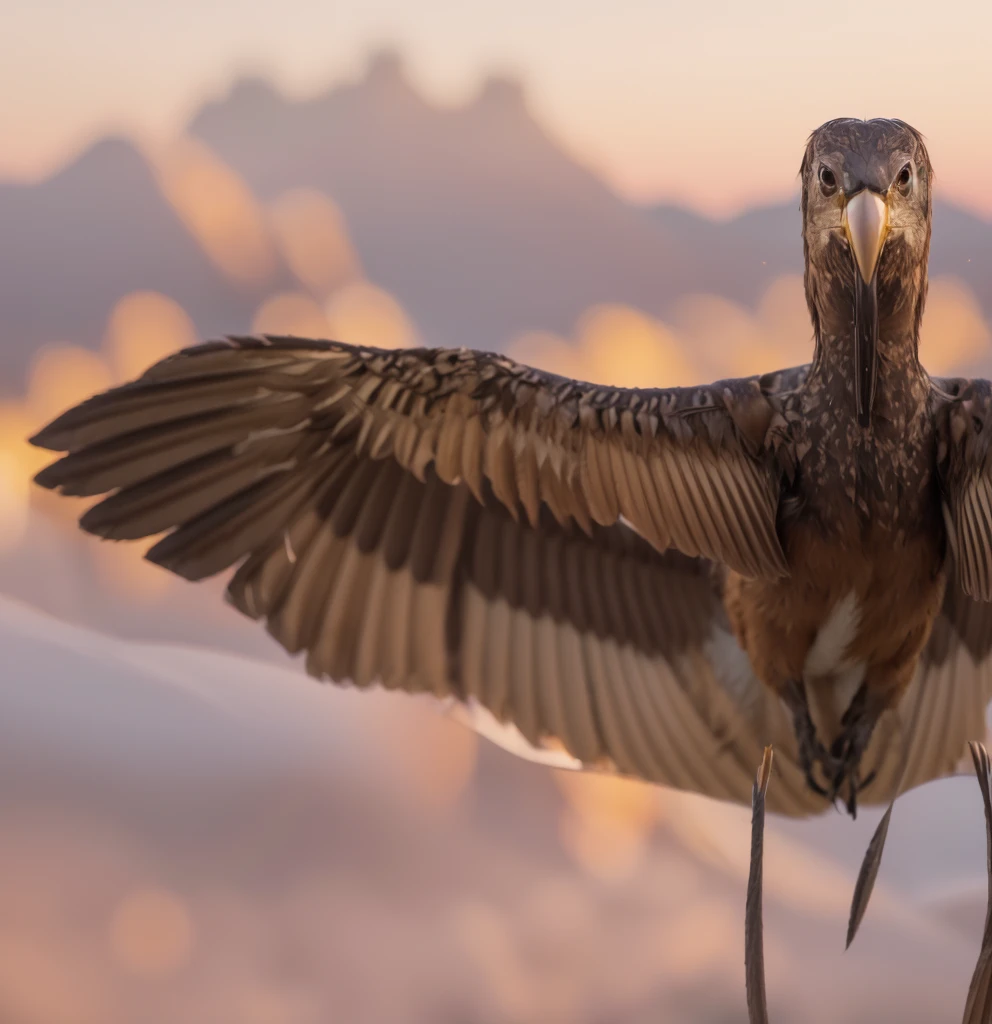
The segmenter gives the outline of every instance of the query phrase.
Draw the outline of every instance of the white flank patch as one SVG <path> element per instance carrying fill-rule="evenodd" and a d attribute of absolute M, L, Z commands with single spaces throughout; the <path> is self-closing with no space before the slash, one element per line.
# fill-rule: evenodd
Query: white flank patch
<path fill-rule="evenodd" d="M 741 648 L 735 636 L 725 629 L 714 626 L 703 645 L 703 655 L 712 666 L 715 677 L 741 708 L 748 708 L 763 697 L 761 685 L 757 679 L 747 653 Z"/>
<path fill-rule="evenodd" d="M 804 677 L 811 678 L 833 675 L 850 666 L 847 656 L 847 650 L 855 637 L 861 613 L 856 593 L 852 590 L 849 594 L 836 604 L 825 622 L 820 628 L 808 652 L 804 666 Z"/>

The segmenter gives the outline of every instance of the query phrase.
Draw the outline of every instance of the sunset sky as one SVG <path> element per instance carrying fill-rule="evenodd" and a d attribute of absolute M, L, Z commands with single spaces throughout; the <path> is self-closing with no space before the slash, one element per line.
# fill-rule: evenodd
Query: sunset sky
<path fill-rule="evenodd" d="M 568 146 L 633 199 L 681 201 L 718 215 L 792 192 L 805 135 L 833 115 L 898 116 L 913 122 L 928 137 L 942 193 L 992 217 L 992 58 L 992 4 L 907 1 L 867 6 L 854 0 L 802 5 L 786 0 L 745 5 L 731 0 L 686 4 L 632 0 L 475 0 L 338 0 L 322 5 L 303 0 L 174 0 L 168 3 L 136 4 L 131 0 L 37 0 L 29 4 L 0 0 L 4 26 L 0 82 L 0 178 L 33 179 L 50 172 L 95 134 L 121 129 L 147 140 L 171 136 L 206 96 L 219 94 L 239 72 L 262 72 L 292 94 L 305 95 L 359 74 L 369 49 L 391 43 L 406 52 L 414 82 L 438 102 L 464 102 L 487 72 L 514 73 L 525 79 L 536 115 Z"/>

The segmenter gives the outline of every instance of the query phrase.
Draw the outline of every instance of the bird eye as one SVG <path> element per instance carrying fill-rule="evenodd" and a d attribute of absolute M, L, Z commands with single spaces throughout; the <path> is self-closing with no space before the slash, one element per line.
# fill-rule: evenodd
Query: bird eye
<path fill-rule="evenodd" d="M 819 171 L 818 175 L 822 193 L 826 196 L 832 195 L 836 190 L 837 184 L 835 174 L 825 165 L 821 165 Z"/>
<path fill-rule="evenodd" d="M 909 188 L 912 183 L 912 167 L 910 163 L 906 163 L 900 171 L 896 179 L 896 183 L 904 192 L 908 192 Z"/>

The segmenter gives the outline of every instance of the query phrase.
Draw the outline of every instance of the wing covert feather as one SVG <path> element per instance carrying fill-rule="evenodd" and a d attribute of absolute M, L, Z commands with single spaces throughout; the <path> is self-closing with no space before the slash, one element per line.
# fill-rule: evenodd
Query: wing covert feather
<path fill-rule="evenodd" d="M 584 531 L 625 518 L 661 552 L 670 547 L 721 562 L 747 576 L 782 576 L 787 570 L 776 527 L 781 468 L 777 447 L 781 419 L 758 379 L 724 381 L 707 387 L 660 390 L 611 388 L 568 380 L 514 363 L 505 357 L 466 350 L 379 350 L 298 339 L 261 337 L 232 339 L 187 349 L 155 365 L 136 381 L 79 405 L 39 433 L 35 443 L 70 451 L 76 485 L 94 493 L 133 483 L 152 468 L 163 472 L 196 456 L 207 457 L 238 439 L 243 450 L 300 432 L 376 461 L 392 458 L 422 482 L 429 466 L 450 486 L 464 482 L 479 501 L 486 485 L 513 516 L 535 524 L 544 505 L 560 523 L 577 522 Z M 114 440 L 124 432 L 134 435 L 128 451 L 129 473 L 123 474 Z M 45 486 L 66 475 L 55 468 L 38 476 Z M 142 421 L 142 410 L 153 395 L 156 409 Z"/>
<path fill-rule="evenodd" d="M 967 595 L 983 601 L 992 601 L 992 383 L 983 379 L 932 379 L 932 391 L 938 435 L 938 458 L 944 501 L 944 518 L 960 585 Z"/>

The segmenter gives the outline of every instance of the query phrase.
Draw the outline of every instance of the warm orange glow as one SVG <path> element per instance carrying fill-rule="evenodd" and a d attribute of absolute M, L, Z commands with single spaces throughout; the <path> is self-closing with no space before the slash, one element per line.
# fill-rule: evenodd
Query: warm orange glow
<path fill-rule="evenodd" d="M 800 348 L 807 352 L 812 334 L 812 326 L 805 291 L 803 276 L 799 274 L 786 274 L 775 278 L 762 295 L 758 308 L 757 319 L 768 327 L 776 338 L 795 349 L 797 354 Z"/>
<path fill-rule="evenodd" d="M 299 292 L 284 292 L 271 297 L 264 302 L 255 313 L 252 324 L 252 332 L 259 333 L 283 334 L 300 337 L 325 338 L 332 336 L 331 327 L 325 314 L 319 304 L 306 294 Z"/>
<path fill-rule="evenodd" d="M 687 295 L 676 304 L 673 319 L 684 351 L 696 353 L 701 379 L 752 374 L 809 362 L 813 351 L 812 332 L 801 275 L 781 275 L 765 290 L 754 313 L 729 300 L 710 294 Z M 932 279 L 922 329 L 921 358 L 929 371 L 938 374 L 960 372 L 987 354 L 992 343 L 992 334 L 971 288 L 955 278 L 943 276 Z"/>
<path fill-rule="evenodd" d="M 194 942 L 194 929 L 190 915 L 183 901 L 171 892 L 155 889 L 141 889 L 128 894 L 116 908 L 111 920 L 109 938 L 111 950 L 117 962 L 127 972 L 143 978 L 159 978 L 171 975 L 181 968 L 188 959 Z"/>
<path fill-rule="evenodd" d="M 768 286 L 753 312 L 740 304 L 714 294 L 689 294 L 676 302 L 669 325 L 625 306 L 595 306 L 580 318 L 574 343 L 548 332 L 526 332 L 511 343 L 507 352 L 521 361 L 576 378 L 621 386 L 677 386 L 734 376 L 744 376 L 807 363 L 813 352 L 812 332 L 801 275 L 781 275 Z M 962 281 L 940 276 L 932 282 L 923 326 L 921 356 L 929 371 L 940 374 L 960 372 L 990 352 L 992 334 L 972 291 Z"/>
<path fill-rule="evenodd" d="M 432 706 L 423 705 L 417 709 L 415 729 L 411 727 L 410 709 L 404 705 L 402 715 L 386 713 L 382 721 L 386 734 L 384 741 L 391 759 L 400 766 L 403 785 L 408 788 L 412 798 L 417 804 L 435 813 L 443 813 L 453 808 L 464 792 L 474 773 L 478 748 L 478 738 L 475 733 L 438 714 Z"/>
<path fill-rule="evenodd" d="M 664 810 L 663 797 L 657 789 L 642 783 L 607 775 L 554 772 L 554 778 L 570 805 L 563 811 L 559 825 L 559 834 L 563 845 L 579 864 L 595 875 L 606 878 L 621 878 L 630 875 L 641 861 L 652 829 L 662 817 Z"/>
<path fill-rule="evenodd" d="M 567 376 L 618 386 L 683 385 L 698 381 L 697 368 L 684 352 L 677 335 L 665 324 L 629 307 L 617 305 L 604 305 L 591 308 L 578 321 L 576 342 L 570 342 L 548 332 L 532 332 L 521 335 L 509 346 L 508 353 L 515 358 Z"/>
<path fill-rule="evenodd" d="M 74 345 L 47 346 L 39 351 L 33 363 L 30 375 L 28 407 L 35 427 L 39 427 L 71 406 L 113 385 L 112 374 L 100 355 Z"/>
<path fill-rule="evenodd" d="M 97 540 L 90 540 L 97 573 L 111 588 L 142 602 L 152 602 L 177 581 L 167 570 L 144 559 L 144 552 L 154 544 L 158 537 L 150 537 L 135 543 L 108 543 Z M 87 504 L 94 504 L 95 500 L 90 499 Z"/>
<path fill-rule="evenodd" d="M 413 326 L 400 304 L 385 291 L 365 282 L 358 282 L 344 287 L 334 293 L 326 306 L 327 317 L 331 325 L 331 334 L 335 339 L 353 344 L 392 349 L 412 346 L 418 343 Z"/>
<path fill-rule="evenodd" d="M 676 303 L 673 319 L 685 350 L 693 352 L 700 365 L 701 379 L 751 375 L 807 362 L 812 354 L 812 329 L 806 304 L 801 275 L 783 275 L 773 281 L 763 294 L 754 313 L 733 301 L 711 294 L 690 294 Z"/>
<path fill-rule="evenodd" d="M 28 444 L 26 440 L 38 425 L 21 403 L 0 403 L 0 552 L 13 549 L 22 539 L 26 530 L 31 493 L 31 477 L 50 460 L 45 452 Z"/>
<path fill-rule="evenodd" d="M 338 208 L 327 196 L 315 190 L 301 189 L 285 193 L 270 207 L 270 220 L 277 245 L 284 260 L 301 282 L 320 295 L 326 296 L 332 289 L 360 275 L 359 261 L 350 241 L 343 216 Z"/>
<path fill-rule="evenodd" d="M 5 450 L 0 440 L 0 552 L 13 549 L 21 541 L 27 528 L 27 520 L 29 500 L 29 479 L 14 454 Z"/>
<path fill-rule="evenodd" d="M 252 284 L 262 282 L 271 276 L 275 268 L 274 251 L 264 216 L 249 189 L 239 175 L 224 163 L 204 143 L 185 137 L 162 152 L 157 162 L 162 189 L 188 228 L 196 237 L 215 264 L 237 282 Z"/>
<path fill-rule="evenodd" d="M 180 305 L 166 296 L 153 291 L 142 291 L 129 294 L 117 302 L 110 315 L 105 336 L 105 349 L 108 360 L 118 381 L 130 380 L 138 376 L 149 366 L 179 349 L 195 344 L 198 338 L 192 321 Z"/>
<path fill-rule="evenodd" d="M 989 355 L 992 333 L 973 292 L 962 282 L 950 276 L 943 276 L 934 279 L 930 284 L 921 332 L 920 355 L 929 372 L 938 375 L 960 373 L 971 363 Z"/>
<path fill-rule="evenodd" d="M 578 325 L 580 345 L 588 355 L 598 380 L 612 379 L 617 384 L 627 386 L 643 386 L 645 381 L 663 381 L 672 386 L 692 384 L 696 379 L 691 360 L 680 348 L 677 336 L 664 324 L 627 306 L 596 306 L 581 318 Z"/>

